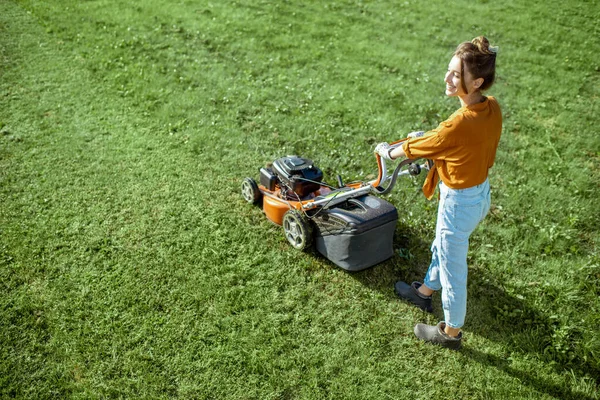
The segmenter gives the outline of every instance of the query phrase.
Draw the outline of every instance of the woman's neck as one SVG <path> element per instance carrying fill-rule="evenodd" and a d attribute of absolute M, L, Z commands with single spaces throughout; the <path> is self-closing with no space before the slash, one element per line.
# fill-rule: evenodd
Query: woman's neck
<path fill-rule="evenodd" d="M 468 94 L 459 97 L 461 104 L 462 107 L 469 106 L 483 102 L 487 98 L 478 90 Z"/>

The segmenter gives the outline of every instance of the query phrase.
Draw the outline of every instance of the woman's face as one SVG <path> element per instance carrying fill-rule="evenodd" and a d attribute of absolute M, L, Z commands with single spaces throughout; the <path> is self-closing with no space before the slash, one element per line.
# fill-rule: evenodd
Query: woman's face
<path fill-rule="evenodd" d="M 464 71 L 461 75 L 461 59 L 454 55 L 449 64 L 445 79 L 446 87 L 445 91 L 446 95 L 450 97 L 457 96 L 462 97 L 473 93 L 479 89 L 483 82 L 483 78 L 474 79 L 468 71 Z"/>
<path fill-rule="evenodd" d="M 450 97 L 466 95 L 464 91 L 461 76 L 461 60 L 457 56 L 453 56 L 448 66 L 448 70 L 445 76 L 446 89 L 445 90 L 446 95 Z"/>

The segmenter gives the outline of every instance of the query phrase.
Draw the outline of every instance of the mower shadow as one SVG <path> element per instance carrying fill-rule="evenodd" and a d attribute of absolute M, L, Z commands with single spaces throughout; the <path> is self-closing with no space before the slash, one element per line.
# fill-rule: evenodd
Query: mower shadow
<path fill-rule="evenodd" d="M 547 360 L 558 374 L 574 374 L 578 377 L 593 376 L 600 374 L 600 368 L 589 360 L 570 360 L 562 355 L 552 342 L 552 336 L 557 323 L 544 313 L 530 307 L 522 298 L 511 295 L 492 273 L 483 268 L 470 267 L 469 273 L 468 296 L 469 301 L 467 319 L 468 331 L 500 344 L 513 353 L 530 354 L 540 360 Z M 415 280 L 422 281 L 428 267 L 430 258 L 430 243 L 422 237 L 422 232 L 415 232 L 405 225 L 397 228 L 394 243 L 394 256 L 389 260 L 372 268 L 351 274 L 351 276 L 365 286 L 383 293 L 394 301 L 398 301 L 393 288 L 397 280 L 411 282 Z M 571 391 L 566 387 L 541 379 L 527 371 L 514 368 L 507 359 L 481 352 L 469 346 L 467 340 L 461 353 L 477 362 L 502 371 L 518 379 L 536 391 L 563 399 L 578 399 L 591 400 L 595 398 Z M 441 321 L 444 317 L 439 302 L 439 294 L 434 294 L 434 314 Z M 577 343 L 576 337 L 572 342 Z M 576 354 L 581 353 L 574 349 Z"/>

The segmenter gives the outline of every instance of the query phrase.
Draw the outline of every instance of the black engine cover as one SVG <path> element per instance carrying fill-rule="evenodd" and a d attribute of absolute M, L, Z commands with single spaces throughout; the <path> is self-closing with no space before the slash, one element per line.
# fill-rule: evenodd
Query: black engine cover
<path fill-rule="evenodd" d="M 275 160 L 273 163 L 272 169 L 282 183 L 290 189 L 300 197 L 304 197 L 320 189 L 320 183 L 323 178 L 323 173 L 318 167 L 314 166 L 312 160 L 307 159 L 296 156 L 288 156 Z"/>

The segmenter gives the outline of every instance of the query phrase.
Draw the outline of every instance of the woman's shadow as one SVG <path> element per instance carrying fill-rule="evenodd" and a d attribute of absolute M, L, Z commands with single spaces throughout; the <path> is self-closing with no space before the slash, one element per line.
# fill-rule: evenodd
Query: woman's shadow
<path fill-rule="evenodd" d="M 470 267 L 468 289 L 470 323 L 467 330 L 501 344 L 512 353 L 534 354 L 537 359 L 550 361 L 557 373 L 569 373 L 579 377 L 592 376 L 596 386 L 600 375 L 600 367 L 589 360 L 575 360 L 558 357 L 557 350 L 552 342 L 553 329 L 556 323 L 550 316 L 529 306 L 521 295 L 513 295 L 487 269 Z M 409 282 L 422 280 L 430 260 L 430 244 L 422 239 L 423 234 L 408 226 L 397 227 L 394 243 L 395 255 L 389 260 L 372 268 L 350 274 L 365 286 L 383 292 L 396 302 L 393 286 L 398 279 Z M 509 360 L 477 350 L 466 342 L 461 351 L 462 354 L 483 365 L 500 370 L 516 378 L 537 391 L 563 399 L 577 399 L 590 400 L 598 398 L 572 391 L 567 387 L 549 381 L 513 367 Z M 443 321 L 443 313 L 439 306 L 439 293 L 434 299 L 434 314 Z M 579 345 L 574 341 L 573 347 Z"/>

